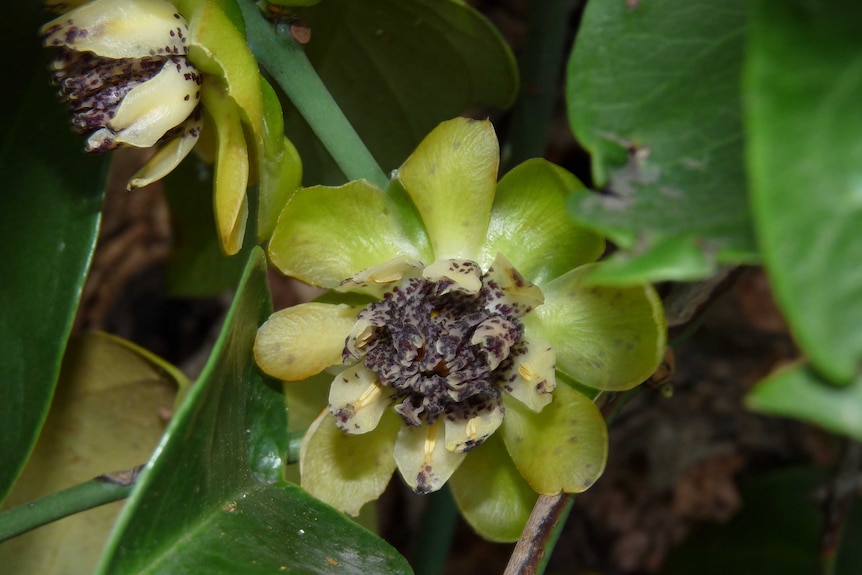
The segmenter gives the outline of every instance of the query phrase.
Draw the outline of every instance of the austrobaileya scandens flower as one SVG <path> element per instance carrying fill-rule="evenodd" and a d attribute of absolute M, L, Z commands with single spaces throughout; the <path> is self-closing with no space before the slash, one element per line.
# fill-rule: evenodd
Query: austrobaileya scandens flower
<path fill-rule="evenodd" d="M 94 0 L 78 5 L 41 28 L 45 45 L 60 48 L 51 66 L 61 94 L 71 107 L 74 128 L 87 136 L 86 151 L 102 152 L 125 146 L 144 148 L 161 145 L 154 155 L 129 181 L 129 190 L 149 184 L 170 173 L 197 144 L 202 131 L 213 135 L 206 140 L 212 149 L 203 154 L 215 160 L 214 208 L 222 249 L 231 255 L 241 248 L 248 217 L 247 185 L 252 177 L 258 179 L 260 202 L 257 218 L 259 239 L 267 239 L 273 230 L 280 208 L 301 180 L 301 166 L 295 149 L 283 134 L 283 119 L 278 99 L 270 85 L 260 77 L 256 62 L 244 40 L 244 26 L 237 11 L 227 14 L 219 0 Z M 250 156 L 258 160 L 252 166 Z"/>
<path fill-rule="evenodd" d="M 395 469 L 416 493 L 432 492 L 448 482 L 463 516 L 483 537 L 504 541 L 518 538 L 538 494 L 583 491 L 593 484 L 603 471 L 608 448 L 605 421 L 590 397 L 598 390 L 623 390 L 639 384 L 653 372 L 663 355 L 666 331 L 660 301 L 651 287 L 611 288 L 592 286 L 586 281 L 604 247 L 603 239 L 571 223 L 564 207 L 567 193 L 580 185 L 570 173 L 541 159 L 518 165 L 497 182 L 499 150 L 492 124 L 460 118 L 445 122 L 432 131 L 397 172 L 386 191 L 359 180 L 338 188 L 318 187 L 299 189 L 286 206 L 270 244 L 270 259 L 283 273 L 331 290 L 320 300 L 275 312 L 258 331 L 254 357 L 265 372 L 286 381 L 289 406 L 294 388 L 323 392 L 329 403 L 309 425 L 300 452 L 301 484 L 310 493 L 351 515 L 382 493 Z M 298 417 L 308 398 L 299 398 L 290 418 Z"/>

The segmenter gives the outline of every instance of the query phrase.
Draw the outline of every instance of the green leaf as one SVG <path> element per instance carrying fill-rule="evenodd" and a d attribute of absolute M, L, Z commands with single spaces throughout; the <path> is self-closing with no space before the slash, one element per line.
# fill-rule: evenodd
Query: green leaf
<path fill-rule="evenodd" d="M 15 98 L 4 93 L 0 121 L 5 133 L 0 144 L 0 173 L 3 177 L 3 190 L 0 194 L 0 245 L 4 246 L 0 272 L 0 373 L 4 374 L 0 399 L 0 451 L 4 458 L 0 470 L 0 500 L 8 493 L 34 444 L 47 412 L 62 358 L 92 254 L 99 224 L 105 173 L 103 160 L 82 155 L 83 141 L 69 130 L 68 117 L 48 82 L 35 32 L 42 17 L 38 3 L 25 3 L 34 7 L 15 20 L 15 27 L 29 31 L 16 48 L 16 61 L 12 69 L 17 70 Z"/>
<path fill-rule="evenodd" d="M 171 409 L 177 389 L 177 377 L 184 377 L 171 366 L 155 362 L 147 353 L 119 338 L 98 333 L 76 335 L 71 338 L 64 357 L 60 378 L 50 412 L 35 449 L 14 489 L 5 503 L 9 507 L 19 505 L 106 473 L 130 469 L 145 462 L 157 445 L 165 426 L 159 411 Z M 43 575 L 88 575 L 92 573 L 122 504 L 118 502 L 69 517 L 0 544 L 0 562 L 7 573 L 39 573 Z"/>
<path fill-rule="evenodd" d="M 576 220 L 604 233 L 636 257 L 661 241 L 665 257 L 677 251 L 671 270 L 666 259 L 650 262 L 652 271 L 635 258 L 603 271 L 603 282 L 628 283 L 633 273 L 626 268 L 639 265 L 638 277 L 651 280 L 702 277 L 718 263 L 753 261 L 755 250 L 746 195 L 739 90 L 745 27 L 745 3 L 741 0 L 723 1 L 659 0 L 647 2 L 588 2 L 568 69 L 567 100 L 571 126 L 577 138 L 592 155 L 593 175 L 596 185 L 609 188 L 610 196 L 580 191 L 571 205 Z M 695 239 L 699 248 L 693 259 L 688 246 Z M 675 249 L 666 245 L 677 242 L 685 244 Z"/>
<path fill-rule="evenodd" d="M 424 136 L 440 122 L 479 106 L 506 108 L 514 101 L 518 85 L 517 70 L 512 54 L 495 28 L 476 10 L 457 0 L 327 0 L 302 12 L 303 19 L 312 31 L 311 41 L 306 47 L 308 56 L 327 87 L 380 165 L 387 173 L 401 164 Z M 334 185 L 343 183 L 344 177 L 302 119 L 290 106 L 285 106 L 285 127 L 287 134 L 301 152 L 306 182 Z"/>
<path fill-rule="evenodd" d="M 814 367 L 835 383 L 847 383 L 855 379 L 862 357 L 862 244 L 858 241 L 862 223 L 862 110 L 858 104 L 862 96 L 862 37 L 858 34 L 862 20 L 857 4 L 849 1 L 759 1 L 753 3 L 747 71 L 747 123 L 750 135 L 747 148 L 752 187 L 753 209 L 764 257 L 775 292 L 797 338 Z"/>
<path fill-rule="evenodd" d="M 258 325 L 267 318 L 271 310 L 262 250 L 254 250 L 208 365 L 171 422 L 156 457 L 148 463 L 108 545 L 98 573 L 114 575 L 128 573 L 240 573 L 244 574 L 290 572 L 313 573 L 409 573 L 407 563 L 389 546 L 336 511 L 311 498 L 295 486 L 278 479 L 288 443 L 284 399 L 277 384 L 263 377 L 252 360 L 252 346 Z"/>
<path fill-rule="evenodd" d="M 858 377 L 848 386 L 835 386 L 824 380 L 808 366 L 795 366 L 790 368 L 778 371 L 759 383 L 746 398 L 746 403 L 749 408 L 764 413 L 794 418 L 818 425 L 832 432 L 852 437 L 858 441 L 862 441 L 862 377 Z"/>
<path fill-rule="evenodd" d="M 242 273 L 248 253 L 254 245 L 253 238 L 246 237 L 241 253 L 234 256 L 225 256 L 221 249 L 214 222 L 212 168 L 193 155 L 183 162 L 165 178 L 164 183 L 167 199 L 170 207 L 172 224 L 175 241 L 167 262 L 166 275 L 169 293 L 176 297 L 204 297 L 218 294 L 236 285 Z"/>

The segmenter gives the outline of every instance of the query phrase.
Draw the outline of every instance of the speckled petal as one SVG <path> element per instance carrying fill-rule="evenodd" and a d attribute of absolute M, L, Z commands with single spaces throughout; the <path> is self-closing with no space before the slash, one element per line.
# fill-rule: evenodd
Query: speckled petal
<path fill-rule="evenodd" d="M 439 490 L 464 460 L 466 453 L 458 453 L 447 450 L 445 446 L 445 426 L 440 419 L 432 425 L 413 426 L 402 425 L 395 444 L 394 455 L 397 466 L 405 482 L 416 493 L 427 493 Z"/>
<path fill-rule="evenodd" d="M 495 259 L 485 275 L 484 282 L 488 289 L 486 308 L 490 311 L 500 312 L 507 316 L 521 317 L 543 303 L 544 297 L 541 289 L 524 278 L 512 265 L 502 253 L 498 253 Z M 505 310 L 501 309 L 505 306 Z"/>
<path fill-rule="evenodd" d="M 182 135 L 164 144 L 142 168 L 138 170 L 129 182 L 127 187 L 130 191 L 150 184 L 159 180 L 175 169 L 194 147 L 198 140 L 202 125 L 200 116 L 194 115 L 185 123 Z"/>
<path fill-rule="evenodd" d="M 89 51 L 106 58 L 139 58 L 164 54 L 185 54 L 188 34 L 188 26 L 173 4 L 165 0 L 94 0 L 45 24 L 40 30 L 46 46 L 63 46 L 78 51 Z"/>
<path fill-rule="evenodd" d="M 329 400 L 330 412 L 334 417 L 339 428 L 348 433 L 355 434 L 363 434 L 372 431 L 377 425 L 383 413 L 391 403 L 391 394 L 389 389 L 380 384 L 376 374 L 360 364 L 348 368 L 335 377 L 330 387 Z"/>
<path fill-rule="evenodd" d="M 545 341 L 522 338 L 520 345 L 522 349 L 521 353 L 514 357 L 512 365 L 505 374 L 503 387 L 512 396 L 534 412 L 541 412 L 552 400 L 552 393 L 556 387 L 555 364 L 555 353 L 551 345 Z"/>
<path fill-rule="evenodd" d="M 429 235 L 435 259 L 459 258 L 476 260 L 484 244 L 494 195 L 499 164 L 499 146 L 491 122 L 457 118 L 440 124 L 426 137 L 396 174 L 419 211 Z"/>
<path fill-rule="evenodd" d="M 359 309 L 345 305 L 337 305 L 321 303 L 306 303 L 275 312 L 259 329 L 254 345 L 254 353 L 257 364 L 265 373 L 285 381 L 300 381 L 322 371 L 331 366 L 341 364 L 341 355 L 346 337 L 355 322 Z"/>
<path fill-rule="evenodd" d="M 599 410 L 590 399 L 567 385 L 561 383 L 554 392 L 554 400 L 539 413 L 532 411 L 518 401 L 504 396 L 506 415 L 501 431 L 507 449 L 520 473 L 535 491 L 541 494 L 552 495 L 562 492 L 579 493 L 590 487 L 603 472 L 607 456 L 608 440 L 606 425 Z"/>
<path fill-rule="evenodd" d="M 160 72 L 149 80 L 135 87 L 124 97 L 115 114 L 106 127 L 96 131 L 87 140 L 87 150 L 107 149 L 105 141 L 112 141 L 130 146 L 145 148 L 153 146 L 170 130 L 182 124 L 190 115 L 198 104 L 198 99 L 200 88 L 200 75 L 182 58 L 173 58 L 166 61 Z"/>
<path fill-rule="evenodd" d="M 324 410 L 309 428 L 303 440 L 300 452 L 301 485 L 307 492 L 330 505 L 355 517 L 365 503 L 376 499 L 383 493 L 396 466 L 393 454 L 397 431 L 401 424 L 400 417 L 388 410 L 374 430 L 361 436 L 344 433 L 337 425 L 328 410 Z"/>
<path fill-rule="evenodd" d="M 458 292 L 472 295 L 478 293 L 482 286 L 482 273 L 477 263 L 470 260 L 447 259 L 436 261 L 424 269 L 422 273 L 423 277 L 432 281 L 442 281 L 445 287 L 436 291 L 437 295 L 442 295 L 451 292 Z"/>
<path fill-rule="evenodd" d="M 479 262 L 485 267 L 502 251 L 524 277 L 540 285 L 578 266 L 596 261 L 604 251 L 605 242 L 600 236 L 574 224 L 568 213 L 566 198 L 572 190 L 580 189 L 584 186 L 569 172 L 543 159 L 531 159 L 513 168 L 499 182 L 493 205 L 488 233 L 488 241 Z"/>
<path fill-rule="evenodd" d="M 336 289 L 337 291 L 362 293 L 379 297 L 405 279 L 420 276 L 422 272 L 422 263 L 417 260 L 405 256 L 401 256 L 364 270 L 341 282 Z"/>
<path fill-rule="evenodd" d="M 445 433 L 445 446 L 447 450 L 454 452 L 467 452 L 482 444 L 487 439 L 499 428 L 503 420 L 505 412 L 502 403 L 498 401 L 468 418 L 453 416 L 444 417 Z"/>
<path fill-rule="evenodd" d="M 498 542 L 511 542 L 517 540 L 523 531 L 538 496 L 525 481 L 514 466 L 499 435 L 495 434 L 480 446 L 473 450 L 449 480 L 449 486 L 463 517 L 476 532 L 486 539 Z"/>
<path fill-rule="evenodd" d="M 646 380 L 655 370 L 663 358 L 666 342 L 666 328 L 663 308 L 659 297 L 651 286 L 621 287 L 583 286 L 583 279 L 597 264 L 589 264 L 578 268 L 544 285 L 545 303 L 523 318 L 527 336 L 552 342 L 556 355 L 556 367 L 579 383 L 593 388 L 616 391 L 631 388 Z"/>
<path fill-rule="evenodd" d="M 367 182 L 359 180 L 337 188 L 318 186 L 297 190 L 281 214 L 269 246 L 270 260 L 282 272 L 312 284 L 335 289 L 345 278 L 349 278 L 362 271 L 401 256 L 412 260 L 427 261 L 428 250 L 416 245 L 403 230 L 399 222 L 402 212 L 392 206 L 383 192 Z"/>

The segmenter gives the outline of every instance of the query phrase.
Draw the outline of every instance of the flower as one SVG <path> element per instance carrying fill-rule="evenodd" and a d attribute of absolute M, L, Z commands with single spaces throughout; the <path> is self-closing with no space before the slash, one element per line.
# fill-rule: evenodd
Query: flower
<path fill-rule="evenodd" d="M 125 146 L 148 148 L 161 143 L 161 147 L 128 183 L 129 190 L 151 184 L 171 172 L 197 144 L 203 128 L 214 133 L 215 149 L 204 155 L 215 156 L 215 214 L 223 252 L 233 254 L 240 250 L 248 217 L 246 190 L 250 179 L 256 176 L 260 186 L 259 239 L 267 239 L 288 194 L 299 185 L 301 169 L 296 151 L 283 134 L 281 109 L 273 89 L 261 78 L 243 35 L 244 23 L 230 19 L 216 0 L 94 0 L 80 5 L 44 25 L 41 30 L 45 45 L 60 49 L 51 66 L 61 94 L 71 107 L 73 128 L 87 136 L 86 151 L 103 152 Z M 257 166 L 250 166 L 249 155 L 258 159 Z M 252 137 L 248 142 L 243 129 L 247 128 Z"/>
<path fill-rule="evenodd" d="M 331 290 L 321 300 L 277 311 L 259 328 L 254 357 L 264 372 L 285 381 L 290 407 L 294 386 L 326 397 L 327 406 L 311 423 L 303 439 L 300 457 L 301 483 L 309 493 L 351 514 L 380 495 L 396 468 L 408 486 L 420 494 L 438 489 L 448 482 L 464 518 L 485 538 L 504 541 L 518 538 L 538 494 L 584 491 L 604 471 L 608 431 L 589 390 L 623 390 L 641 383 L 656 369 L 663 355 L 666 329 L 661 304 L 652 287 L 611 288 L 588 285 L 587 277 L 604 249 L 604 239 L 572 224 L 565 211 L 566 193 L 580 184 L 570 173 L 541 159 L 531 160 L 513 169 L 497 183 L 499 148 L 491 123 L 457 118 L 435 128 L 398 171 L 385 192 L 361 180 L 335 189 L 320 186 L 298 190 L 284 209 L 269 247 L 270 259 L 283 273 Z"/>

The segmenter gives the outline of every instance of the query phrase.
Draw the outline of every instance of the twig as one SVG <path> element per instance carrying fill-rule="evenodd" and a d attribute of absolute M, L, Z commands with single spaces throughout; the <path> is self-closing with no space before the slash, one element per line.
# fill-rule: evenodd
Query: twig
<path fill-rule="evenodd" d="M 51 494 L 0 513 L 0 542 L 4 541 L 46 524 L 79 512 L 128 497 L 132 490 L 142 466 L 138 466 L 132 469 L 99 476 L 94 479 Z"/>
<path fill-rule="evenodd" d="M 554 547 L 573 504 L 574 498 L 573 494 L 561 493 L 554 496 L 540 495 L 532 511 L 526 526 L 511 556 L 504 575 L 539 575 L 544 572 L 547 562 Z"/>

